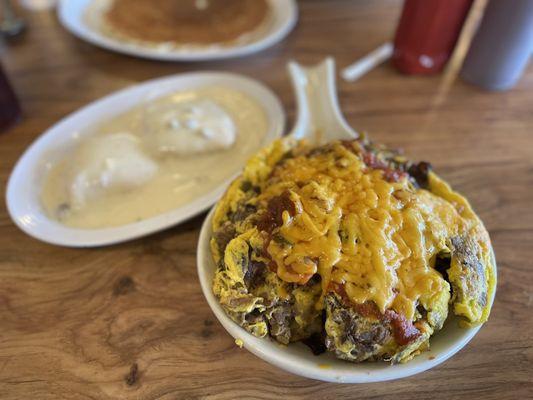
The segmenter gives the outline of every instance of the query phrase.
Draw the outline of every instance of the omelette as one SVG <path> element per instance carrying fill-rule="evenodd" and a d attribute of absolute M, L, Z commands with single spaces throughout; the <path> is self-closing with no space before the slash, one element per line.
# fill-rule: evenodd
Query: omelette
<path fill-rule="evenodd" d="M 301 341 L 309 345 L 315 353 L 330 351 L 338 358 L 354 362 L 373 361 L 406 362 L 429 347 L 430 337 L 441 329 L 450 312 L 459 317 L 461 326 L 474 326 L 485 322 L 489 315 L 495 280 L 492 250 L 488 233 L 466 199 L 455 191 L 424 162 L 414 163 L 399 154 L 362 137 L 349 141 L 335 141 L 318 147 L 290 138 L 280 139 L 254 156 L 218 203 L 213 219 L 211 249 L 217 267 L 212 290 L 228 316 L 247 331 L 258 337 L 270 337 L 282 344 Z"/>

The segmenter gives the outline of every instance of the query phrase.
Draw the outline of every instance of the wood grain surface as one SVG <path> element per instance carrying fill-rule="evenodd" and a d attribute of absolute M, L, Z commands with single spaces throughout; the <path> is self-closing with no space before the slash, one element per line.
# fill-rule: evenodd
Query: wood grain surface
<path fill-rule="evenodd" d="M 348 120 L 356 129 L 368 131 L 373 139 L 404 149 L 412 158 L 428 160 L 456 188 L 466 194 L 490 231 L 497 257 L 499 278 L 496 299 L 490 320 L 468 346 L 447 362 L 423 374 L 393 382 L 356 385 L 327 384 L 294 376 L 270 365 L 238 347 L 215 319 L 202 295 L 196 273 L 195 250 L 203 215 L 167 231 L 128 243 L 99 249 L 72 249 L 50 246 L 26 236 L 11 223 L 3 201 L 0 207 L 0 399 L 343 399 L 357 398 L 394 399 L 533 399 L 533 69 L 531 65 L 515 89 L 501 93 L 487 93 L 453 78 L 447 83 L 443 76 L 406 78 L 385 64 L 355 83 L 338 82 L 341 102 Z M 1 59 L 20 97 L 25 117 L 16 127 L 0 135 L 0 187 L 2 199 L 10 171 L 20 155 L 38 135 L 67 114 L 100 97 L 143 80 L 186 71 L 227 70 L 250 75 L 268 84 L 280 97 L 292 120 L 295 105 L 285 68 L 289 59 L 312 64 L 332 54 L 341 68 L 392 37 L 401 3 L 393 0 L 309 0 L 300 3 L 300 19 L 296 28 L 284 42 L 256 55 L 241 59 L 208 63 L 180 64 L 141 60 L 101 50 L 72 37 L 58 23 L 53 12 L 26 13 L 30 29 L 23 38 L 0 46 Z"/>

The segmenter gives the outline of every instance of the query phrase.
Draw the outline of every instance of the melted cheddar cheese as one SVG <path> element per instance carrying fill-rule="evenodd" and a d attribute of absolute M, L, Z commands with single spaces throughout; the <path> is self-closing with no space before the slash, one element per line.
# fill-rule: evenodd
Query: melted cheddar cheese
<path fill-rule="evenodd" d="M 344 285 L 347 294 L 354 303 L 374 302 L 383 313 L 389 307 L 413 320 L 417 303 L 429 303 L 433 294 L 449 290 L 449 285 L 431 265 L 431 259 L 446 246 L 445 239 L 467 228 L 468 222 L 462 218 L 451 204 L 427 191 L 416 191 L 406 178 L 399 182 L 387 182 L 383 177 L 383 171 L 368 169 L 358 157 L 338 143 L 334 151 L 343 158 L 336 160 L 332 157 L 298 157 L 287 160 L 284 166 L 277 171 L 277 182 L 265 188 L 263 198 L 276 196 L 287 190 L 296 205 L 296 215 L 292 217 L 285 210 L 280 232 L 293 246 L 283 246 L 274 241 L 269 242 L 268 251 L 276 262 L 278 275 L 283 281 L 300 282 L 317 271 L 321 276 L 324 295 L 330 286 L 331 281 Z"/>
<path fill-rule="evenodd" d="M 287 196 L 292 205 L 291 210 L 282 210 L 281 221 L 271 233 L 278 240 L 271 240 L 251 222 L 243 222 L 240 228 L 249 238 L 264 245 L 265 255 L 256 257 L 275 266 L 276 275 L 283 281 L 303 285 L 317 272 L 321 278 L 322 295 L 316 303 L 317 310 L 324 307 L 324 297 L 334 285 L 344 287 L 344 294 L 354 304 L 374 303 L 382 314 L 391 309 L 412 322 L 421 317 L 416 308 L 420 305 L 428 312 L 427 319 L 431 322 L 433 312 L 445 317 L 451 296 L 450 284 L 435 268 L 435 259 L 440 254 L 452 253 L 451 238 L 464 237 L 473 238 L 472 246 L 485 268 L 481 285 L 485 285 L 490 298 L 494 284 L 490 241 L 482 224 L 464 198 L 455 192 L 434 173 L 429 173 L 429 190 L 419 188 L 405 175 L 396 180 L 388 179 L 383 169 L 369 167 L 362 156 L 339 142 L 332 143 L 327 151 L 310 156 L 309 146 L 286 139 L 276 142 L 250 160 L 241 178 L 234 182 L 217 208 L 213 224 L 214 230 L 218 229 L 245 196 L 240 188 L 244 180 L 259 189 L 256 197 L 247 201 L 264 213 L 271 199 L 281 196 Z M 490 306 L 486 303 L 475 304 L 473 297 L 463 296 L 454 307 L 456 314 L 466 317 L 470 323 L 484 322 L 487 318 Z M 215 259 L 222 257 L 213 245 Z M 292 152 L 291 157 L 282 159 L 288 151 Z M 450 273 L 454 273 L 453 261 Z"/>

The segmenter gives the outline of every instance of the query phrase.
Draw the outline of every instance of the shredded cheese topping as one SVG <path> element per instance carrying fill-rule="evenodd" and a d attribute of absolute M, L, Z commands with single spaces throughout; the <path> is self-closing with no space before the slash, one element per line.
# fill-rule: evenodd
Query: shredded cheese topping
<path fill-rule="evenodd" d="M 297 211 L 293 217 L 287 211 L 283 211 L 283 224 L 278 230 L 290 245 L 271 240 L 268 246 L 268 252 L 276 263 L 278 276 L 284 281 L 304 283 L 317 271 L 321 276 L 324 295 L 332 282 L 344 285 L 347 296 L 355 303 L 374 302 L 382 312 L 393 309 L 410 319 L 414 318 L 417 304 L 427 305 L 432 302 L 432 297 L 444 290 L 449 292 L 449 285 L 433 267 L 435 255 L 446 249 L 446 239 L 469 230 L 475 223 L 474 219 L 462 217 L 453 204 L 427 190 L 417 189 L 405 178 L 397 182 L 389 182 L 383 178 L 383 171 L 368 168 L 359 156 L 337 143 L 332 153 L 312 157 L 301 156 L 286 160 L 282 167 L 278 167 L 259 198 L 265 200 L 288 191 Z"/>
<path fill-rule="evenodd" d="M 275 271 L 281 280 L 303 285 L 316 273 L 321 275 L 322 296 L 315 307 L 324 308 L 324 296 L 335 287 L 342 287 L 345 295 L 354 304 L 373 302 L 382 313 L 391 309 L 412 321 L 419 319 L 417 308 L 421 304 L 429 313 L 447 303 L 450 295 L 450 285 L 434 267 L 437 254 L 452 253 L 450 239 L 456 237 L 471 237 L 476 243 L 477 257 L 488 267 L 486 284 L 491 296 L 494 284 L 490 242 L 487 232 L 465 198 L 455 192 L 434 173 L 429 173 L 429 190 L 416 188 L 405 174 L 398 179 L 389 179 L 385 170 L 369 167 L 363 155 L 349 149 L 340 142 L 332 143 L 328 151 L 309 153 L 310 148 L 304 144 L 285 139 L 276 142 L 253 157 L 246 166 L 242 177 L 232 184 L 216 211 L 213 224 L 214 231 L 220 228 L 228 213 L 234 211 L 244 195 L 239 185 L 245 181 L 258 188 L 259 194 L 250 201 L 262 212 L 267 212 L 269 201 L 280 196 L 289 196 L 291 207 L 282 211 L 281 220 L 266 239 L 264 231 L 248 223 L 241 228 L 256 242 L 262 240 L 267 254 L 262 261 L 275 264 Z M 490 307 L 475 305 L 469 297 L 455 303 L 455 312 L 474 322 L 484 322 L 487 318 Z M 282 159 L 289 149 L 293 152 L 291 157 Z"/>

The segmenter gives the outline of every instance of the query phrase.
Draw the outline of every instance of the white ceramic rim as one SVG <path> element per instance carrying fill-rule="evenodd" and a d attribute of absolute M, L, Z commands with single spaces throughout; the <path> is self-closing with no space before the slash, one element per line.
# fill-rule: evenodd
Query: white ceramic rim
<path fill-rule="evenodd" d="M 315 357 L 305 345 L 298 343 L 283 346 L 268 338 L 258 338 L 250 334 L 230 319 L 223 310 L 212 291 L 212 278 L 215 268 L 209 245 L 212 234 L 211 224 L 215 208 L 214 206 L 204 221 L 200 234 L 197 251 L 198 274 L 204 296 L 216 317 L 231 336 L 242 341 L 245 348 L 260 358 L 271 364 L 294 374 L 309 378 L 328 382 L 345 383 L 365 383 L 386 381 L 403 378 L 420 373 L 441 364 L 459 351 L 474 337 L 481 327 L 465 328 L 458 328 L 455 317 L 448 318 L 443 329 L 435 334 L 430 340 L 431 348 L 430 352 L 424 352 L 405 364 L 391 365 L 385 362 L 365 363 L 351 363 L 337 359 L 329 352 Z M 494 277 L 495 281 L 497 269 L 493 253 Z M 495 289 L 490 301 L 492 307 L 495 294 Z"/>
<path fill-rule="evenodd" d="M 194 50 L 190 49 L 176 49 L 169 51 L 165 51 L 140 45 L 115 40 L 96 31 L 87 25 L 82 18 L 88 3 L 93 0 L 61 0 L 58 4 L 58 17 L 62 25 L 73 34 L 79 38 L 92 44 L 112 51 L 138 57 L 166 61 L 204 61 L 245 56 L 265 49 L 274 45 L 282 40 L 294 27 L 298 18 L 297 3 L 293 0 L 268 0 L 272 9 L 274 22 L 269 32 L 264 36 L 254 42 L 232 46 Z"/>
<path fill-rule="evenodd" d="M 240 168 L 229 178 L 212 191 L 188 204 L 171 211 L 138 222 L 110 228 L 96 229 L 77 229 L 67 227 L 49 218 L 42 209 L 39 198 L 39 189 L 42 182 L 44 159 L 52 157 L 51 153 L 65 153 L 69 142 L 73 141 L 80 126 L 88 126 L 96 121 L 108 119 L 138 104 L 154 93 L 158 95 L 205 86 L 220 85 L 242 91 L 257 101 L 265 111 L 269 126 L 261 145 L 266 145 L 283 134 L 285 123 L 285 114 L 278 98 L 271 90 L 256 80 L 237 74 L 222 72 L 198 72 L 175 75 L 151 80 L 113 93 L 84 107 L 62 119 L 42 134 L 30 145 L 15 165 L 8 182 L 6 194 L 6 201 L 9 214 L 18 227 L 31 236 L 48 243 L 73 247 L 90 247 L 108 245 L 138 238 L 168 228 L 186 220 L 204 211 L 214 204 L 223 193 L 230 181 L 240 173 Z"/>

